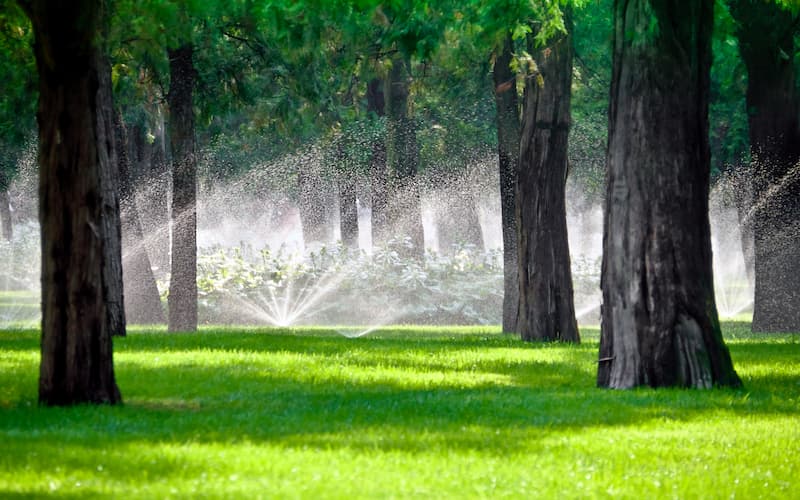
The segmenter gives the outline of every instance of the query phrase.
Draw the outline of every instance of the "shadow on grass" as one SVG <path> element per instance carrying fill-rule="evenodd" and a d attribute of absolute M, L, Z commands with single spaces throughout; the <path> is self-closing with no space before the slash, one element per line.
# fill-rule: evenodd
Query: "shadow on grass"
<path fill-rule="evenodd" d="M 596 346 L 528 345 L 508 336 L 466 335 L 432 337 L 351 339 L 322 336 L 232 334 L 144 335 L 115 340 L 117 376 L 126 404 L 120 407 L 37 408 L 35 401 L 36 361 L 22 360 L 0 376 L 2 384 L 24 384 L 15 403 L 0 409 L 0 432 L 7 450 L 36 450 L 38 464 L 56 448 L 76 455 L 86 446 L 130 447 L 138 443 L 267 443 L 280 446 L 323 448 L 337 447 L 423 452 L 432 448 L 488 450 L 501 454 L 512 453 L 534 441 L 561 432 L 578 432 L 586 428 L 638 425 L 651 420 L 691 421 L 724 411 L 737 415 L 797 415 L 800 385 L 796 367 L 784 373 L 758 366 L 796 366 L 800 345 L 760 343 L 734 344 L 730 351 L 745 378 L 746 390 L 662 390 L 608 391 L 594 388 Z M 0 340 L 0 351 L 38 351 L 38 337 L 27 331 Z"/>

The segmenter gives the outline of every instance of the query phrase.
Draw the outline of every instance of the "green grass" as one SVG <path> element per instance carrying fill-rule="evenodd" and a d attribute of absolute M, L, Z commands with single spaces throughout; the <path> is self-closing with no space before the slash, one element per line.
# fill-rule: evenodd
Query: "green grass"
<path fill-rule="evenodd" d="M 394 328 L 356 339 L 343 338 L 332 329 L 207 329 L 192 335 L 139 330 L 115 342 L 115 366 L 125 404 L 117 407 L 41 408 L 37 406 L 38 331 L 0 331 L 0 497 L 46 495 L 130 498 L 241 497 L 363 498 L 568 497 L 797 498 L 800 487 L 800 336 L 754 336 L 742 322 L 724 324 L 733 359 L 746 387 L 740 390 L 662 390 L 608 391 L 594 388 L 597 330 L 585 330 L 581 346 L 528 345 L 488 328 Z"/>

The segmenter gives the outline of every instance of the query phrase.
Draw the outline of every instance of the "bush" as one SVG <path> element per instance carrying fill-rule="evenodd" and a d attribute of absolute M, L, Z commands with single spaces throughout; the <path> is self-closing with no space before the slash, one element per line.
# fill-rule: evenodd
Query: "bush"
<path fill-rule="evenodd" d="M 286 253 L 282 248 L 275 252 L 267 248 L 259 250 L 246 246 L 235 248 L 216 247 L 201 250 L 198 260 L 198 280 L 201 321 L 211 323 L 242 323 L 367 325 L 392 323 L 439 324 L 497 324 L 501 322 L 503 287 L 502 253 L 498 250 L 485 252 L 472 246 L 460 246 L 450 257 L 428 252 L 423 260 L 402 256 L 409 254 L 399 247 L 411 245 L 408 240 L 391 242 L 385 249 L 376 250 L 372 255 L 338 246 L 325 247 L 304 257 Z M 595 265 L 581 261 L 576 268 L 576 297 L 596 288 Z"/>

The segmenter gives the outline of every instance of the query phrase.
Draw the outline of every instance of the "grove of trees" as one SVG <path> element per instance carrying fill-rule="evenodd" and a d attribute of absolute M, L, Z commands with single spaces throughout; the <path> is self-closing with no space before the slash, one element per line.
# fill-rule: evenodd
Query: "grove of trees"
<path fill-rule="evenodd" d="M 84 0 L 78 1 L 0 0 L 0 65 L 4 78 L 0 115 L 0 222 L 6 240 L 14 237 L 7 191 L 27 142 L 38 133 L 39 212 L 42 246 L 42 351 L 40 399 L 43 404 L 114 403 L 122 401 L 114 380 L 111 335 L 125 335 L 126 322 L 167 323 L 170 331 L 194 331 L 198 323 L 197 248 L 197 185 L 257 170 L 263 158 L 294 155 L 296 166 L 267 180 L 295 195 L 306 244 L 329 244 L 336 211 L 343 245 L 358 248 L 358 202 L 370 206 L 373 246 L 392 246 L 410 259 L 426 259 L 420 177 L 458 179 L 475 156 L 491 157 L 499 182 L 504 272 L 503 330 L 527 341 L 579 342 L 567 230 L 568 180 L 604 206 L 601 331 L 597 381 L 600 387 L 673 386 L 701 388 L 740 384 L 722 337 L 714 295 L 708 191 L 719 177 L 735 171 L 743 245 L 753 242 L 754 331 L 800 331 L 800 296 L 796 284 L 800 230 L 800 121 L 795 67 L 800 21 L 797 4 L 779 0 L 508 0 L 489 2 L 337 1 L 187 3 L 176 0 Z M 439 234 L 443 253 L 454 243 L 482 245 L 474 194 L 449 201 L 456 216 L 450 233 Z M 137 206 L 136 185 L 161 176 L 169 179 L 151 207 Z M 148 209 L 163 219 L 164 232 L 145 237 L 139 215 Z M 153 267 L 169 268 L 166 316 L 162 312 Z M 145 245 L 169 246 L 167 263 L 150 262 Z M 322 168 L 306 154 L 310 144 L 329 144 Z M 230 159 L 200 166 L 200 157 L 213 145 Z"/>

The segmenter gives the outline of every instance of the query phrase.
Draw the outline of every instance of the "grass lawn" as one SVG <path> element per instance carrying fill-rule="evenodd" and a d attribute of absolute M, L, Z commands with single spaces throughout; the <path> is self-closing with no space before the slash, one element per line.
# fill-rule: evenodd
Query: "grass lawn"
<path fill-rule="evenodd" d="M 138 330 L 115 342 L 115 366 L 125 404 L 117 407 L 37 408 L 38 331 L 0 331 L 0 497 L 49 495 L 130 498 L 240 497 L 365 498 L 407 497 L 442 498 L 465 497 L 800 498 L 800 335 L 756 336 L 748 333 L 749 325 L 740 322 L 724 324 L 734 363 L 746 386 L 740 390 L 658 390 L 612 391 L 595 389 L 597 331 L 584 329 L 585 342 L 581 346 L 529 345 L 486 328 L 401 328 L 378 331 L 364 338 L 346 338 L 329 329 L 207 329 L 192 335 Z"/>

